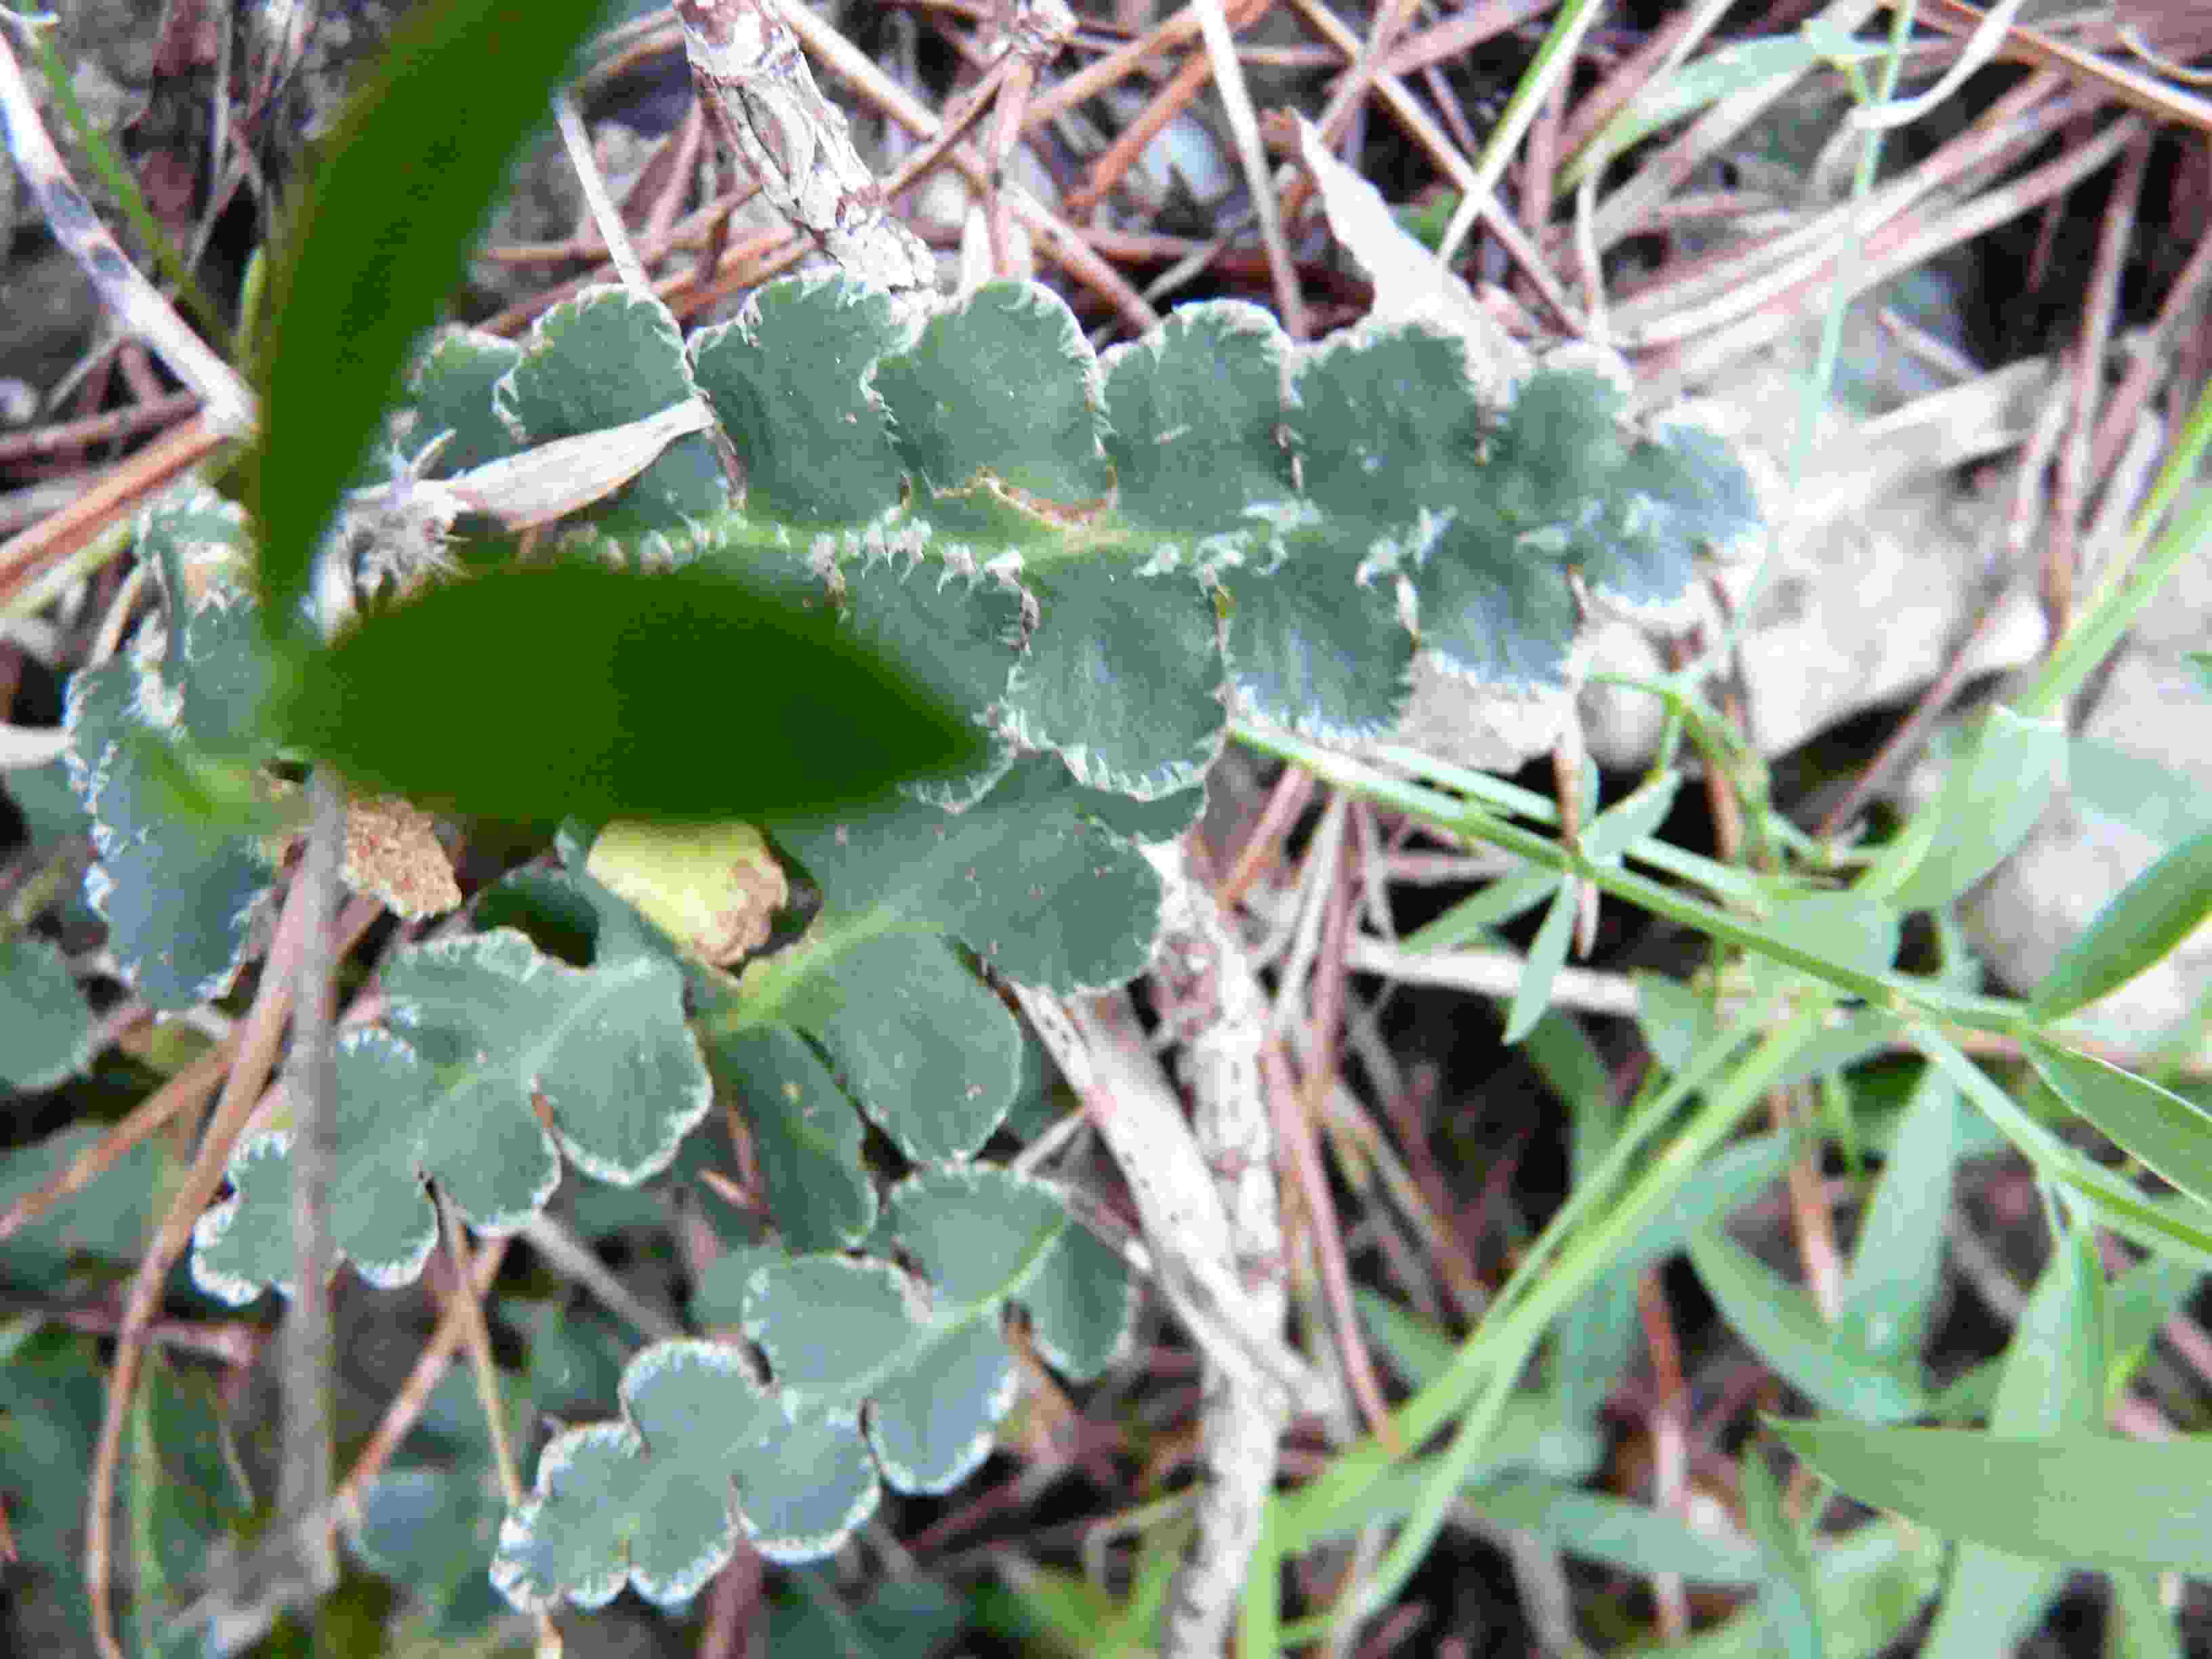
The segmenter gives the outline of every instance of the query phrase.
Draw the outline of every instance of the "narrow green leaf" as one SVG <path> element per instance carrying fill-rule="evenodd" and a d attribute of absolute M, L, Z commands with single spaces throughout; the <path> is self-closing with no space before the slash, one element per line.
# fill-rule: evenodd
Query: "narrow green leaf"
<path fill-rule="evenodd" d="M 1922 1651 L 1926 1659 L 2011 1659 L 2022 1639 L 2039 1625 L 2067 1577 L 2066 1566 L 1968 1543 L 1955 1556 L 1950 1579 Z"/>
<path fill-rule="evenodd" d="M 1611 1272 L 1631 1274 L 1662 1261 L 1686 1249 L 1688 1240 L 1707 1226 L 1725 1221 L 1783 1175 L 1795 1150 L 1794 1138 L 1787 1133 L 1771 1133 L 1738 1139 L 1710 1158 L 1623 1247 Z"/>
<path fill-rule="evenodd" d="M 1449 1333 L 1381 1294 L 1364 1286 L 1355 1286 L 1353 1293 L 1358 1313 L 1370 1338 L 1382 1347 L 1391 1364 L 1416 1389 L 1426 1385 L 1447 1369 L 1457 1352 L 1459 1342 Z"/>
<path fill-rule="evenodd" d="M 1807 33 L 1743 40 L 1705 53 L 1656 77 L 1572 157 L 1560 173 L 1559 188 L 1571 191 L 1592 167 L 1663 128 L 1734 94 L 1797 76 L 1838 55 Z M 1850 62 L 1877 55 L 1884 49 L 1877 44 L 1854 43 L 1847 56 Z"/>
<path fill-rule="evenodd" d="M 1916 1383 L 1826 1324 L 1802 1291 L 1783 1280 L 1723 1233 L 1711 1229 L 1689 1239 L 1691 1259 L 1728 1322 L 1769 1365 L 1806 1395 L 1829 1409 L 1867 1422 L 1894 1422 L 1925 1410 L 1925 1395 Z"/>
<path fill-rule="evenodd" d="M 1778 908 L 1769 925 L 1800 946 L 1852 970 L 1877 975 L 1888 969 L 1895 955 L 1901 921 L 1894 908 L 1872 901 L 1856 890 L 1813 893 L 1794 897 Z M 1788 981 L 1796 972 L 1777 963 L 1754 957 L 1749 963 L 1755 987 Z"/>
<path fill-rule="evenodd" d="M 2004 1374 L 1990 1407 L 1990 1428 L 1997 1434 L 2022 1436 L 2094 1431 L 2103 1416 L 2106 1328 L 2103 1310 L 2103 1280 L 2094 1243 L 2084 1227 L 2060 1239 L 2017 1323 L 2004 1363 Z"/>
<path fill-rule="evenodd" d="M 2121 1174 L 2095 1163 L 2051 1133 L 1964 1054 L 1935 1031 L 1922 1027 L 1913 1036 L 1917 1045 L 2039 1170 L 2068 1187 L 2090 1206 L 2099 1220 L 2146 1248 L 2180 1254 L 2212 1268 L 2212 1210 L 2191 1197 L 2178 1195 L 2154 1200 L 2134 1188 Z"/>
<path fill-rule="evenodd" d="M 1644 1571 L 1684 1570 L 1688 1576 L 1731 1583 L 1749 1576 L 1749 1562 L 1723 1558 L 1726 1546 L 1700 1537 L 1679 1521 L 1637 1505 L 1578 1491 L 1573 1485 L 1594 1474 L 1602 1455 L 1602 1443 L 1589 1426 L 1563 1422 L 1553 1399 L 1524 1393 L 1512 1396 L 1461 1487 L 1467 1499 L 1504 1524 L 1540 1532 L 1547 1540 L 1597 1559 Z M 1285 1553 L 1296 1553 L 1371 1525 L 1395 1522 L 1414 1509 L 1424 1489 L 1443 1476 L 1443 1459 L 1426 1456 L 1395 1464 L 1356 1495 L 1300 1516 L 1279 1535 Z M 1656 1564 L 1639 1567 L 1624 1552 L 1644 1550 Z M 1696 1554 L 1668 1554 L 1670 1548 Z"/>
<path fill-rule="evenodd" d="M 276 334 L 268 364 L 264 445 L 257 470 L 266 626 L 284 629 L 308 586 L 310 559 L 321 526 L 395 392 L 404 355 L 460 277 L 466 250 L 522 137 L 546 114 L 549 92 L 603 0 L 453 0 L 413 11 L 397 30 L 376 78 L 354 97 L 308 187 L 283 263 L 274 280 Z"/>
<path fill-rule="evenodd" d="M 2183 1659 L 2184 1652 L 2176 1615 L 2163 1605 L 2156 1576 L 2139 1571 L 2111 1574 L 2112 1601 L 2105 1650 L 2106 1659 Z"/>
<path fill-rule="evenodd" d="M 1635 1271 L 1622 1266 L 1607 1273 L 1561 1316 L 1557 1327 L 1549 1374 L 1553 1394 L 1572 1421 L 1595 1413 L 1627 1366 L 1639 1340 L 1634 1310 Z M 1599 1167 L 1618 1135 L 1621 1112 L 1602 1060 L 1577 1019 L 1555 1011 L 1539 1020 L 1526 1039 L 1524 1051 L 1571 1113 L 1571 1167 L 1578 1182 Z"/>
<path fill-rule="evenodd" d="M 1638 1028 L 1646 1047 L 1661 1067 L 1670 1073 L 1680 1072 L 1692 1054 L 1718 1033 L 1718 1023 L 1708 998 L 1693 986 L 1655 972 L 1638 972 L 1635 976 Z"/>
<path fill-rule="evenodd" d="M 2203 1574 L 2212 1561 L 2212 1443 L 2188 1437 L 2151 1445 L 2080 1431 L 2041 1440 L 1934 1428 L 1872 1428 L 1836 1420 L 1771 1425 L 1794 1451 L 1859 1501 L 1893 1510 L 1948 1536 L 1975 1539 L 2015 1554 L 2117 1571 L 2142 1568 Z"/>
<path fill-rule="evenodd" d="M 2111 1364 L 2107 1377 L 2107 1393 L 2124 1386 L 2141 1363 L 2160 1326 L 2191 1297 L 2205 1275 L 2199 1264 L 2159 1255 L 2146 1256 L 2109 1283 L 2105 1291 L 2106 1340 Z"/>
<path fill-rule="evenodd" d="M 1757 1581 L 1761 1566 L 1759 1551 L 1738 1541 L 1698 1530 L 1674 1516 L 1601 1493 L 1572 1488 L 1535 1477 L 1521 1477 L 1481 1488 L 1468 1496 L 1468 1507 L 1488 1520 L 1532 1534 L 1564 1552 L 1642 1576 L 1671 1572 L 1700 1583 L 1741 1584 Z"/>
<path fill-rule="evenodd" d="M 475 814 L 521 820 L 741 817 L 774 809 L 867 797 L 901 774 L 958 761 L 976 736 L 927 703 L 895 673 L 842 637 L 828 617 L 804 612 L 699 566 L 645 575 L 592 568 L 556 566 L 505 569 L 432 588 L 343 637 L 295 683 L 281 712 L 292 741 L 359 782 Z"/>
<path fill-rule="evenodd" d="M 2045 1082 L 2075 1110 L 2165 1179 L 2200 1201 L 2212 1201 L 2212 1117 L 2185 1098 L 2103 1060 L 2031 1037 L 2026 1049 Z"/>
<path fill-rule="evenodd" d="M 1934 908 L 1950 903 L 2024 842 L 2064 777 L 2068 742 L 2063 726 L 2054 720 L 2026 718 L 2001 705 L 1992 709 L 1952 763 L 1941 793 L 1915 819 L 1917 833 L 1903 837 L 1868 879 L 1869 889 L 1903 911 Z"/>
<path fill-rule="evenodd" d="M 1938 1284 L 1958 1135 L 1958 1091 L 1942 1073 L 1931 1066 L 1923 1072 L 1890 1148 L 1886 1166 L 1861 1226 L 1837 1329 L 1872 1355 L 1893 1361 L 1916 1352 Z"/>
<path fill-rule="evenodd" d="M 1529 952 L 1510 1006 L 1503 1041 L 1509 1046 L 1516 1043 L 1534 1026 L 1548 1006 L 1551 987 L 1565 957 L 1571 939 L 1579 889 L 1577 882 L 1562 881 Z"/>
<path fill-rule="evenodd" d="M 1816 1562 L 1784 1511 L 1781 1491 L 1767 1462 L 1763 1443 L 1757 1436 L 1747 1441 L 1739 1462 L 1740 1482 L 1747 1527 L 1765 1553 L 1767 1572 L 1760 1606 L 1785 1659 L 1821 1659 L 1824 1650 L 1818 1614 Z"/>
<path fill-rule="evenodd" d="M 1437 951 L 1486 939 L 1490 930 L 1531 909 L 1554 892 L 1559 878 L 1551 871 L 1529 870 L 1503 877 L 1457 904 L 1404 939 L 1406 948 L 1413 951 Z"/>
<path fill-rule="evenodd" d="M 1614 863 L 1634 844 L 1656 833 L 1671 810 L 1683 780 L 1680 772 L 1669 772 L 1643 785 L 1598 816 L 1583 836 L 1583 853 L 1594 862 L 1602 865 Z"/>
<path fill-rule="evenodd" d="M 2171 849 L 2106 905 L 2086 930 L 2069 945 L 2031 998 L 2032 1006 L 2041 1018 L 2056 1019 L 2098 1000 L 2160 961 L 2212 915 L 2212 832 L 2202 832 Z"/>
<path fill-rule="evenodd" d="M 1960 1436 L 1942 1443 L 1948 1450 L 1972 1441 L 2004 1449 L 2051 1444 L 2028 1437 L 2081 1436 L 2091 1443 L 2102 1409 L 2104 1360 L 2101 1273 L 2087 1230 L 2078 1230 L 2061 1242 L 2019 1322 L 1990 1407 L 1990 1436 Z M 1970 1659 L 2008 1654 L 2063 1583 L 2064 1571 L 2046 1546 L 2019 1550 L 2010 1537 L 1947 1527 L 1940 1518 L 1920 1517 L 1965 1540 L 1924 1650 L 1939 1659 Z M 1974 1488 L 1969 1504 L 1990 1512 L 2014 1503 L 2016 1491 L 2001 1481 Z M 1812 1458 L 1832 1480 L 1864 1500 L 1886 1504 Z"/>
<path fill-rule="evenodd" d="M 1827 1659 L 1871 1659 L 1891 1650 L 1940 1582 L 1946 1550 L 1934 1536 L 1902 1525 L 1865 1526 L 1839 1540 L 1826 1542 L 1815 1552 L 1817 1609 Z M 1764 1606 L 1754 1602 L 1713 1630 L 1668 1648 L 1668 1659 L 1771 1659 L 1773 1648 Z"/>

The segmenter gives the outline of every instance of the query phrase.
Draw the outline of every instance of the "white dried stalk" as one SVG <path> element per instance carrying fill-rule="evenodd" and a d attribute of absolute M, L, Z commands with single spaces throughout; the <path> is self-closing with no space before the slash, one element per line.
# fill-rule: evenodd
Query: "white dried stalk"
<path fill-rule="evenodd" d="M 1193 1121 L 1199 1153 L 1211 1170 L 1227 1218 L 1230 1246 L 1245 1291 L 1247 1318 L 1272 1333 L 1280 1332 L 1287 1309 L 1287 1279 L 1278 1199 L 1273 1126 L 1261 1082 L 1261 1053 L 1268 1018 L 1267 1001 L 1243 945 L 1207 890 L 1193 878 L 1182 841 L 1147 851 L 1164 883 L 1163 933 L 1153 963 L 1153 981 L 1165 1017 L 1185 1042 L 1181 1069 L 1194 1101 Z M 1200 1426 L 1205 1485 L 1198 1500 L 1194 1535 L 1176 1575 L 1162 1646 L 1166 1656 L 1221 1654 L 1256 1540 L 1292 1401 L 1272 1377 L 1206 1358 Z"/>
<path fill-rule="evenodd" d="M 1224 1364 L 1261 1373 L 1303 1404 L 1323 1398 L 1317 1378 L 1276 1333 L 1249 1316 L 1249 1296 L 1238 1276 L 1231 1245 L 1228 1218 L 1180 1101 L 1162 1070 L 1123 992 L 1075 1001 L 1018 984 L 1012 988 L 1048 1052 L 1080 1096 L 1129 1184 L 1161 1291 L 1204 1352 L 1221 1356 Z"/>
<path fill-rule="evenodd" d="M 1176 1036 L 1186 1043 L 1183 1071 L 1195 1104 L 1187 1117 L 1124 994 L 1069 1003 L 1022 987 L 1015 988 L 1046 1046 L 1078 1091 L 1128 1182 L 1164 1293 L 1197 1343 L 1205 1364 L 1200 1413 L 1202 1486 L 1195 1508 L 1196 1530 L 1172 1593 L 1164 1654 L 1212 1657 L 1221 1652 L 1273 1477 L 1279 1437 L 1294 1407 L 1325 1407 L 1327 1387 L 1282 1340 L 1287 1302 L 1271 1124 L 1259 1073 L 1267 1006 L 1247 953 L 1206 891 L 1190 878 L 1179 843 L 1149 854 L 1165 885 L 1163 936 L 1152 969 Z"/>
<path fill-rule="evenodd" d="M 223 437 L 249 437 L 258 424 L 258 400 L 241 378 L 198 337 L 130 262 L 72 180 L 40 116 L 3 33 L 0 30 L 0 132 L 52 231 L 82 268 L 109 314 L 147 344 L 204 402 L 209 428 Z"/>
<path fill-rule="evenodd" d="M 724 143 L 744 159 L 776 208 L 817 240 L 825 252 L 849 274 L 900 295 L 927 295 L 934 289 L 934 263 L 927 249 L 887 208 L 875 176 L 854 147 L 845 117 L 821 94 L 778 0 L 676 0 L 687 52 L 708 121 Z"/>

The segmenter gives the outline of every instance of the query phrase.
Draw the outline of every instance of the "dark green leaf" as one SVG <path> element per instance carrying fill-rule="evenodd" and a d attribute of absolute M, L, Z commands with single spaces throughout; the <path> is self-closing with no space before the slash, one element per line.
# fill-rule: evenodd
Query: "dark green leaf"
<path fill-rule="evenodd" d="M 603 0 L 453 0 L 412 12 L 397 30 L 378 76 L 353 100 L 311 183 L 271 295 L 277 330 L 270 351 L 258 487 L 268 625 L 281 627 L 307 589 L 310 558 L 323 524 L 395 392 L 404 356 L 460 277 L 465 251 L 522 136 L 544 118 L 551 87 Z"/>
<path fill-rule="evenodd" d="M 551 822 L 565 817 L 712 819 L 873 794 L 899 774 L 953 763 L 974 745 L 976 735 L 927 704 L 893 672 L 837 635 L 833 622 L 764 599 L 751 587 L 696 566 L 647 576 L 578 566 L 514 568 L 432 588 L 355 629 L 309 664 L 283 711 L 292 740 L 361 783 L 487 817 Z"/>

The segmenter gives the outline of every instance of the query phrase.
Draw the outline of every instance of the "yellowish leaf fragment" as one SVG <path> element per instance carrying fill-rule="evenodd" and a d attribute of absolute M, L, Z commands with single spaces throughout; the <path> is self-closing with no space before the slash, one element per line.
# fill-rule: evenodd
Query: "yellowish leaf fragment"
<path fill-rule="evenodd" d="M 788 901 L 785 874 L 757 830 L 749 824 L 667 825 L 617 821 L 607 825 L 593 845 L 586 870 L 690 951 L 716 967 L 734 963 L 767 942 L 774 913 Z"/>

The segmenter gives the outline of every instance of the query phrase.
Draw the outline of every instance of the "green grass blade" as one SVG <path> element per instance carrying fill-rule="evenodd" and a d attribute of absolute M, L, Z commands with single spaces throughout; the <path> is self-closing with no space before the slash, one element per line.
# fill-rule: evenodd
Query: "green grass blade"
<path fill-rule="evenodd" d="M 2025 1047 L 2039 1073 L 2057 1095 L 2082 1116 L 2162 1177 L 2200 1201 L 2212 1202 L 2212 1116 L 2184 1097 L 2106 1061 L 2032 1037 Z"/>
<path fill-rule="evenodd" d="M 1916 1352 L 1940 1282 L 1942 1255 L 1959 1133 L 1958 1091 L 1942 1073 L 1930 1066 L 1915 1090 L 1859 1231 L 1838 1327 L 1838 1333 L 1871 1355 L 1894 1359 Z"/>
<path fill-rule="evenodd" d="M 1871 1354 L 1865 1353 L 1826 1322 L 1802 1291 L 1778 1277 L 1723 1232 L 1711 1230 L 1689 1240 L 1690 1258 L 1730 1328 L 1747 1341 L 1767 1364 L 1804 1394 L 1826 1408 L 1862 1421 L 1886 1424 L 1910 1419 L 1925 1410 L 1925 1395 L 1915 1382 Z"/>
<path fill-rule="evenodd" d="M 2000 705 L 1978 726 L 1964 752 L 1954 757 L 1939 797 L 1915 817 L 1914 826 L 1867 878 L 1865 891 L 1887 897 L 1899 910 L 1932 909 L 1948 904 L 2021 844 L 2063 781 L 2068 743 L 2063 726 L 2054 720 L 2025 718 Z"/>
<path fill-rule="evenodd" d="M 1538 1022 L 1548 1005 L 1553 983 L 1564 962 L 1571 943 L 1580 890 L 1576 882 L 1561 882 L 1533 945 L 1510 1008 L 1503 1040 L 1508 1047 L 1518 1043 Z"/>
<path fill-rule="evenodd" d="M 2031 1006 L 2038 1018 L 2057 1019 L 2103 997 L 2164 958 L 2212 914 L 2212 830 L 2197 834 L 2171 849 L 2107 903 L 2082 933 L 2072 941 L 2031 997 Z"/>
<path fill-rule="evenodd" d="M 2081 1431 L 2040 1440 L 1929 1427 L 1876 1428 L 1829 1420 L 1772 1425 L 1798 1455 L 1850 1495 L 1950 1536 L 1972 1538 L 2013 1554 L 2114 1571 L 2143 1569 L 2202 1574 L 2212 1565 L 2212 1444 L 2190 1438 L 2151 1444 Z"/>

